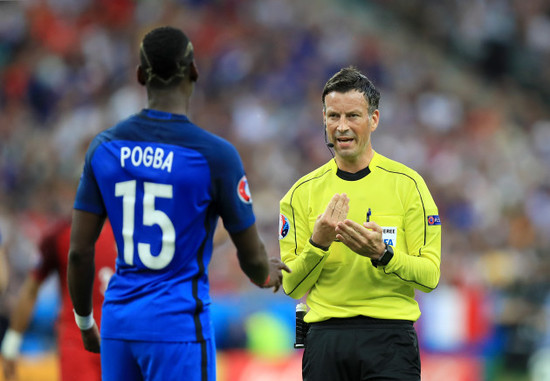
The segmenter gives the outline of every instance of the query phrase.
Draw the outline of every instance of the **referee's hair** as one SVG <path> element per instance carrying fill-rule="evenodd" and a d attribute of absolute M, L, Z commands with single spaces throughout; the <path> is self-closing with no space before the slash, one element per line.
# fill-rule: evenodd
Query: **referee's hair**
<path fill-rule="evenodd" d="M 194 58 L 193 45 L 187 36 L 179 29 L 168 26 L 163 26 L 152 30 L 146 34 L 142 41 L 140 48 L 140 63 L 146 75 L 145 82 L 148 87 L 160 89 L 173 87 L 179 84 L 185 75 L 189 75 L 190 70 L 190 66 Z"/>
<path fill-rule="evenodd" d="M 354 66 L 350 66 L 340 70 L 329 79 L 325 85 L 322 94 L 323 109 L 325 109 L 325 98 L 327 94 L 334 92 L 345 93 L 352 90 L 356 90 L 363 93 L 368 103 L 368 111 L 370 115 L 379 108 L 380 92 L 375 87 L 373 83 Z"/>

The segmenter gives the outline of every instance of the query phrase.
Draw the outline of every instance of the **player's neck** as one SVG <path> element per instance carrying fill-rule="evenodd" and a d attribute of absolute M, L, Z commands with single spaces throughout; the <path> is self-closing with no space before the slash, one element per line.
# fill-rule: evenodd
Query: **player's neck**
<path fill-rule="evenodd" d="M 148 108 L 169 113 L 187 115 L 189 108 L 189 96 L 178 91 L 169 90 L 165 91 L 162 90 L 148 91 Z"/>

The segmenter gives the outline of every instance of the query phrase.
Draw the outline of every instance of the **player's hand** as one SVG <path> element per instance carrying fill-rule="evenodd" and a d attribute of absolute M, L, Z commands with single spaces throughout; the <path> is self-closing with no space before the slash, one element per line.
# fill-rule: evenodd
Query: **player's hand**
<path fill-rule="evenodd" d="M 363 256 L 373 259 L 379 259 L 385 249 L 385 245 L 382 239 L 382 228 L 374 222 L 366 222 L 361 225 L 353 221 L 347 219 L 344 221 L 337 224 L 336 231 L 336 238 L 356 253 Z"/>
<path fill-rule="evenodd" d="M 94 325 L 92 328 L 85 330 L 81 330 L 81 334 L 84 346 L 87 351 L 94 353 L 100 353 L 100 337 L 98 328 L 96 323 L 94 321 Z"/>
<path fill-rule="evenodd" d="M 273 292 L 276 293 L 279 289 L 281 285 L 282 281 L 282 270 L 283 270 L 289 273 L 291 272 L 291 269 L 278 258 L 273 257 L 269 259 L 269 281 L 262 288 L 273 288 Z"/>
<path fill-rule="evenodd" d="M 14 359 L 10 359 L 2 358 L 3 368 L 4 380 L 7 381 L 15 381 L 17 380 L 16 373 L 16 360 Z"/>
<path fill-rule="evenodd" d="M 336 228 L 338 224 L 346 219 L 349 208 L 349 199 L 345 193 L 341 194 L 335 194 L 328 204 L 324 213 L 317 217 L 313 230 L 311 240 L 320 246 L 329 247 L 336 238 Z"/>

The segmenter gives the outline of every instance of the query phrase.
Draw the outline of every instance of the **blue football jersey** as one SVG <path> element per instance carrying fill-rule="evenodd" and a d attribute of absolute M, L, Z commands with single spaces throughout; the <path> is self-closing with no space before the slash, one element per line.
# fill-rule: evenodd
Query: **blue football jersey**
<path fill-rule="evenodd" d="M 89 147 L 73 208 L 107 216 L 111 222 L 118 249 L 115 274 L 112 278 L 106 291 L 101 324 L 101 334 L 103 338 L 154 341 L 192 341 L 212 337 L 209 313 L 210 298 L 207 268 L 212 255 L 212 239 L 219 216 L 230 233 L 240 232 L 251 226 L 255 221 L 250 194 L 242 162 L 236 149 L 227 141 L 196 126 L 185 116 L 146 109 L 96 136 Z"/>

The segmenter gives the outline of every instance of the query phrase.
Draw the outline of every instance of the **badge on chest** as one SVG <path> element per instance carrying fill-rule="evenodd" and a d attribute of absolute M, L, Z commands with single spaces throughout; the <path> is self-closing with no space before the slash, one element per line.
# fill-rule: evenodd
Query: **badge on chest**
<path fill-rule="evenodd" d="M 397 232 L 397 227 L 382 227 L 382 238 L 384 243 L 388 245 L 390 245 L 394 247 L 396 246 Z"/>

